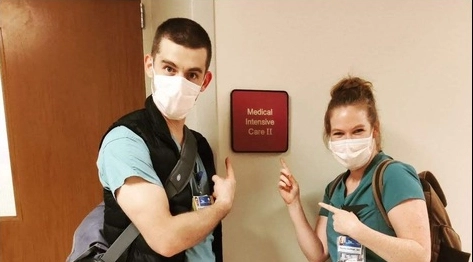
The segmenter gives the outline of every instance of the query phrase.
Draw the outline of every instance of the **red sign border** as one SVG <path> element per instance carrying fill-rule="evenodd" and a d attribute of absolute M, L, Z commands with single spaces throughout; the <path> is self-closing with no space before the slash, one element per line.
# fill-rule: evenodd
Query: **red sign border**
<path fill-rule="evenodd" d="M 289 147 L 289 95 L 287 91 L 281 90 L 266 90 L 244 89 L 232 89 L 230 96 L 230 105 L 231 123 L 230 127 L 231 131 L 231 147 L 234 152 L 241 153 L 283 153 L 288 151 Z M 235 149 L 234 130 L 234 123 L 233 110 L 234 106 L 233 95 L 234 92 L 246 92 L 249 94 L 253 92 L 258 92 L 279 93 L 283 93 L 286 97 L 286 113 L 287 111 L 286 120 L 286 124 L 285 129 L 286 127 L 285 148 L 278 150 L 263 149 L 257 150 L 241 149 L 237 150 Z"/>

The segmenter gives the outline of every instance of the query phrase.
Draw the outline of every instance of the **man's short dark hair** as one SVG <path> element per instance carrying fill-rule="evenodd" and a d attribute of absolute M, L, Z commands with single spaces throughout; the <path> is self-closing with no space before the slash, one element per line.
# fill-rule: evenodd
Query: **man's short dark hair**
<path fill-rule="evenodd" d="M 193 49 L 205 48 L 207 52 L 206 67 L 206 71 L 209 68 L 212 55 L 211 45 L 211 41 L 208 34 L 202 26 L 196 22 L 190 19 L 177 17 L 179 18 L 171 18 L 163 22 L 157 29 L 154 36 L 151 54 L 154 60 L 155 55 L 159 52 L 159 48 L 161 39 L 166 38 L 179 45 Z"/>

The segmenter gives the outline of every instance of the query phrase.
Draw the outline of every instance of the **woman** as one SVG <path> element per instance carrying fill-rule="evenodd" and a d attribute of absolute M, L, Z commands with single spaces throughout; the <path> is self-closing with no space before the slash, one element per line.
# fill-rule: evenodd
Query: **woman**
<path fill-rule="evenodd" d="M 347 77 L 338 82 L 331 90 L 331 99 L 326 110 L 324 122 L 324 141 L 336 160 L 347 169 L 341 182 L 336 185 L 333 195 L 329 199 L 328 192 L 331 184 L 326 186 L 323 202 L 314 229 L 309 225 L 301 203 L 298 183 L 282 158 L 279 185 L 279 192 L 287 206 L 289 214 L 294 225 L 299 245 L 308 261 L 325 261 L 329 258 L 333 261 L 390 261 L 415 262 L 430 261 L 430 236 L 428 214 L 420 182 L 413 167 L 405 163 L 397 162 L 388 166 L 384 173 L 383 203 L 393 228 L 388 227 L 376 206 L 371 187 L 371 180 L 377 164 L 389 157 L 381 151 L 380 125 L 371 83 L 358 77 Z"/>

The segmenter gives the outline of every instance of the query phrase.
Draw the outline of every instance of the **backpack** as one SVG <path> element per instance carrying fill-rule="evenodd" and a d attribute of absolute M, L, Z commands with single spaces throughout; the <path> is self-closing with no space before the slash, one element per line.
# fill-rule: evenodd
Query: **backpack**
<path fill-rule="evenodd" d="M 418 174 L 423 190 L 428 211 L 431 241 L 431 262 L 468 262 L 471 254 L 462 251 L 461 241 L 460 237 L 453 228 L 446 209 L 447 201 L 442 189 L 439 183 L 431 171 L 423 171 Z M 384 171 L 388 165 L 396 161 L 391 159 L 385 159 L 377 167 L 373 176 L 372 183 L 373 194 L 375 202 L 385 221 L 390 228 L 392 227 L 382 203 L 383 183 L 382 185 Z M 338 176 L 334 180 L 329 187 L 329 199 L 332 196 L 336 186 L 342 180 L 344 172 Z"/>

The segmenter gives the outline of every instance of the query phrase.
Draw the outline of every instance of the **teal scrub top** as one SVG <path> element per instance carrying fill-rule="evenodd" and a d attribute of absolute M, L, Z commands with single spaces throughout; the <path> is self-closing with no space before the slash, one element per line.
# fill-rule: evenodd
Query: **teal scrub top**
<path fill-rule="evenodd" d="M 367 205 L 356 213 L 360 221 L 372 229 L 391 236 L 396 236 L 395 232 L 387 225 L 377 207 L 373 195 L 372 186 L 372 177 L 377 166 L 381 161 L 390 157 L 382 152 L 379 152 L 373 159 L 366 169 L 358 187 L 349 195 L 345 196 L 346 187 L 345 182 L 349 172 L 346 172 L 343 179 L 336 187 L 330 200 L 328 195 L 330 184 L 326 186 L 323 202 L 331 205 L 340 209 L 345 206 Z M 421 199 L 425 200 L 421 184 L 416 171 L 411 165 L 396 161 L 388 166 L 385 170 L 383 178 L 383 186 L 382 199 L 383 205 L 388 213 L 394 207 L 404 201 L 410 199 Z M 337 260 L 337 239 L 340 234 L 334 231 L 332 213 L 322 207 L 319 212 L 319 215 L 328 217 L 327 224 L 327 237 L 329 252 L 333 262 Z M 366 262 L 385 261 L 370 250 L 366 248 Z"/>

